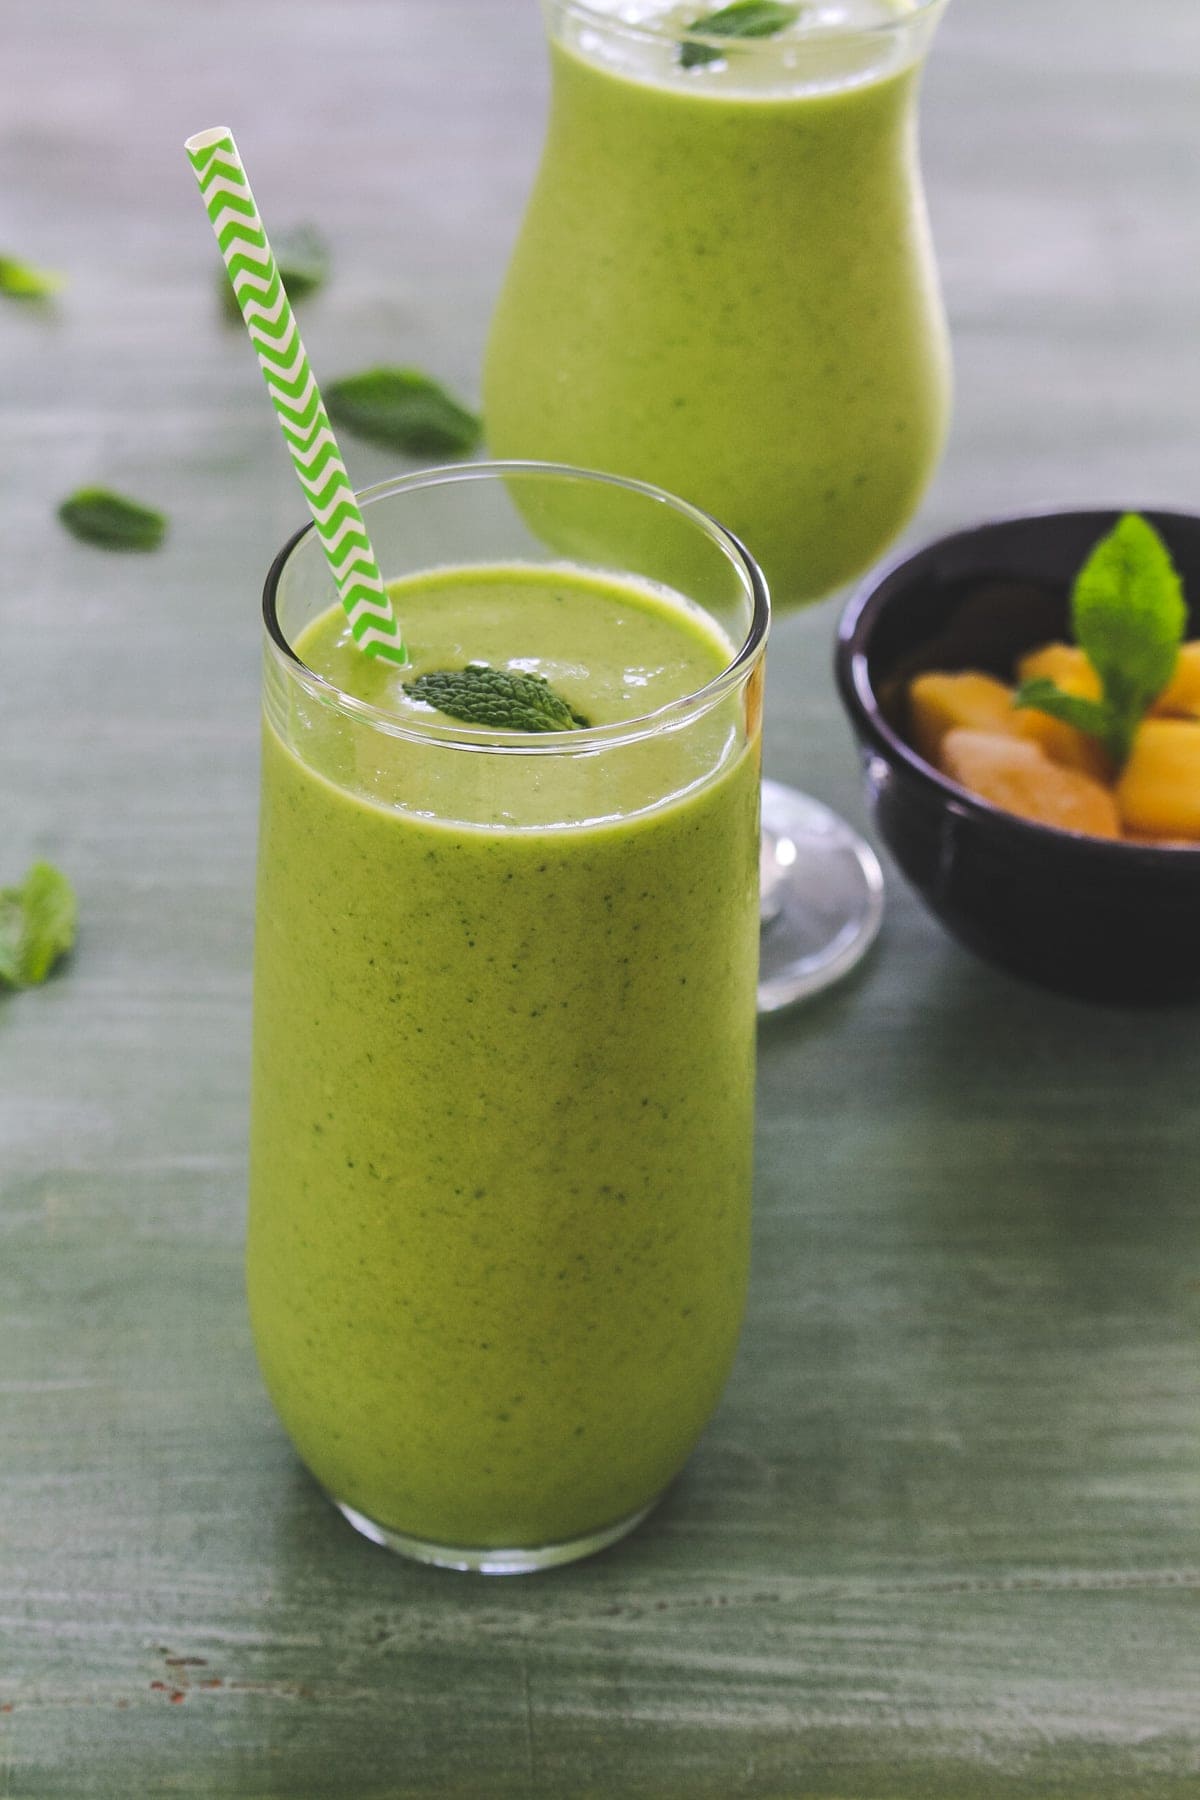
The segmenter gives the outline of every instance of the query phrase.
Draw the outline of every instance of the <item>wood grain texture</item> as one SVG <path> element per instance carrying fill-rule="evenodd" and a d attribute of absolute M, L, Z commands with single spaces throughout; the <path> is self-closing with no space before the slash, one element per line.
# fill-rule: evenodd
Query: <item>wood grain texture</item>
<path fill-rule="evenodd" d="M 638 1536 L 595 1562 L 532 1581 L 490 1583 L 406 1567 L 353 1538 L 297 1469 L 254 1374 L 240 1282 L 257 691 L 257 589 L 269 558 L 300 512 L 247 344 L 217 315 L 215 254 L 180 146 L 190 130 L 233 123 L 271 223 L 315 219 L 334 241 L 336 279 L 303 320 L 320 374 L 404 359 L 475 392 L 485 323 L 537 153 L 545 85 L 533 0 L 9 0 L 0 19 L 0 247 L 70 273 L 59 306 L 0 311 L 0 749 L 6 879 L 48 854 L 76 877 L 85 921 L 77 958 L 46 990 L 0 1001 L 0 1797 L 168 1795 L 399 1800 L 401 1796 L 757 1796 L 764 1800 L 1103 1800 L 1200 1793 L 1200 1221 L 1195 1180 L 1200 1029 L 1195 1011 L 1120 1014 L 1053 999 L 989 971 L 949 944 L 895 880 L 881 951 L 853 986 L 763 1031 L 755 1280 L 741 1357 L 722 1410 L 678 1488 Z M 955 1 L 925 85 L 925 161 L 956 346 L 959 402 L 951 452 L 913 534 L 1054 500 L 1195 505 L 1200 488 L 1199 18 L 1176 0 Z M 860 817 L 855 764 L 827 670 L 833 607 L 784 623 L 771 652 L 770 767 Z M 60 533 L 54 503 L 98 479 L 170 510 L 168 547 L 144 559 L 88 551 Z M 354 444 L 355 477 L 379 479 L 389 459 Z"/>

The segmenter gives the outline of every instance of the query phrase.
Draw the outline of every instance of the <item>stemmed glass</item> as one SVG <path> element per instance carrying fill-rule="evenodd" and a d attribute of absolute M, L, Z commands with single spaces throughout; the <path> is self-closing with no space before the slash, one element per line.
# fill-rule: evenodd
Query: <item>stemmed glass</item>
<path fill-rule="evenodd" d="M 940 456 L 949 416 L 950 356 L 915 147 L 918 77 L 946 0 L 846 0 L 805 5 L 772 37 L 706 35 L 694 7 L 661 0 L 543 0 L 553 73 L 552 103 L 543 159 L 492 324 L 485 371 L 485 412 L 494 455 L 552 459 L 656 482 L 692 500 L 743 538 L 764 568 L 778 613 L 828 596 L 871 564 L 906 524 Z M 853 967 L 876 935 L 882 910 L 882 878 L 872 850 L 824 805 L 770 780 L 763 787 L 761 1011 L 770 1011 L 823 988 Z"/>

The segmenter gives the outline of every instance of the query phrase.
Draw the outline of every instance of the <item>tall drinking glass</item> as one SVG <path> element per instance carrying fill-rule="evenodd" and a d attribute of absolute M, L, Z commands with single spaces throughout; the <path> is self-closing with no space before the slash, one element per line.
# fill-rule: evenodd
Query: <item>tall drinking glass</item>
<path fill-rule="evenodd" d="M 777 607 L 795 607 L 829 594 L 869 565 L 908 520 L 939 458 L 949 417 L 949 349 L 920 181 L 914 124 L 919 73 L 945 0 L 852 0 L 803 6 L 796 21 L 772 38 L 706 38 L 692 26 L 705 7 L 657 0 L 544 0 L 554 80 L 544 156 L 492 326 L 485 371 L 485 415 L 496 454 L 552 457 L 659 482 L 726 520 L 762 562 Z M 767 1010 L 821 987 L 853 965 L 878 929 L 882 887 L 874 855 L 828 810 L 770 782 L 764 784 L 764 930 L 761 1005 Z"/>
<path fill-rule="evenodd" d="M 398 674 L 349 645 L 312 528 L 284 547 L 266 582 L 263 789 L 258 893 L 248 1286 L 255 1341 L 269 1393 L 302 1458 L 350 1521 L 373 1540 L 425 1561 L 498 1573 L 534 1569 L 597 1550 L 633 1526 L 684 1463 L 722 1390 L 739 1332 L 747 1269 L 753 1102 L 761 685 L 768 598 L 756 567 L 737 542 L 700 512 L 652 488 L 549 466 L 480 464 L 413 475 L 360 497 L 415 660 L 548 671 L 593 723 L 540 736 L 459 723 L 406 697 Z"/>

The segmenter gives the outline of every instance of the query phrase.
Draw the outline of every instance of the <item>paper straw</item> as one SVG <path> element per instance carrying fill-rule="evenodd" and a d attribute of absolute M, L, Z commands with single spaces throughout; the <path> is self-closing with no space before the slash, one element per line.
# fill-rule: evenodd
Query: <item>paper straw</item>
<path fill-rule="evenodd" d="M 402 634 L 300 336 L 232 134 L 220 126 L 191 136 L 185 145 L 238 302 L 357 646 L 366 654 L 403 666 L 408 660 Z"/>

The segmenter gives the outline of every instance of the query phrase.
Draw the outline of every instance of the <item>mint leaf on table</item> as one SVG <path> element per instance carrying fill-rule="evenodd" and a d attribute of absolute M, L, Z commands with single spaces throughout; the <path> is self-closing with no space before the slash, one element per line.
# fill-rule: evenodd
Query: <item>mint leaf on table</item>
<path fill-rule="evenodd" d="M 272 248 L 283 285 L 292 304 L 299 303 L 321 289 L 329 278 L 331 259 L 328 244 L 312 225 L 299 225 L 272 239 Z M 223 309 L 230 320 L 240 322 L 242 316 L 236 295 L 223 266 L 218 272 L 219 288 Z"/>
<path fill-rule="evenodd" d="M 495 670 L 484 664 L 471 664 L 463 669 L 430 672 L 402 685 L 409 696 L 461 721 L 494 729 L 538 733 L 587 728 L 589 721 L 570 707 L 542 676 L 525 672 Z"/>
<path fill-rule="evenodd" d="M 756 39 L 774 36 L 796 22 L 802 10 L 801 4 L 784 4 L 779 0 L 733 0 L 732 4 L 692 20 L 687 29 L 710 37 Z M 721 48 L 686 38 L 680 46 L 679 63 L 686 69 L 722 60 L 724 53 Z"/>
<path fill-rule="evenodd" d="M 1102 684 L 1099 701 L 1070 696 L 1044 677 L 1021 684 L 1013 704 L 1046 712 L 1098 738 L 1119 772 L 1128 758 L 1138 726 L 1147 710 L 1172 677 L 1187 624 L 1187 610 L 1180 581 L 1164 542 L 1140 514 L 1125 514 L 1093 550 L 1074 581 L 1071 604 L 1073 631 Z"/>
<path fill-rule="evenodd" d="M 61 503 L 58 509 L 59 519 L 72 534 L 83 541 L 110 549 L 146 551 L 155 549 L 162 543 L 167 527 L 167 519 L 162 513 L 108 490 L 92 488 L 79 490 Z"/>
<path fill-rule="evenodd" d="M 19 987 L 42 983 L 56 963 L 72 948 L 75 937 L 77 913 L 76 897 L 68 880 L 52 865 L 38 861 L 30 867 L 20 887 L 0 889 L 0 985 Z"/>
<path fill-rule="evenodd" d="M 49 298 L 64 286 L 64 278 L 56 274 L 38 269 L 15 258 L 0 254 L 0 293 L 8 297 L 24 300 L 37 300 Z"/>
<path fill-rule="evenodd" d="M 331 420 L 362 437 L 409 455 L 445 454 L 462 456 L 477 448 L 483 432 L 480 418 L 453 398 L 436 380 L 415 369 L 381 367 L 333 382 L 324 390 L 325 404 Z"/>

